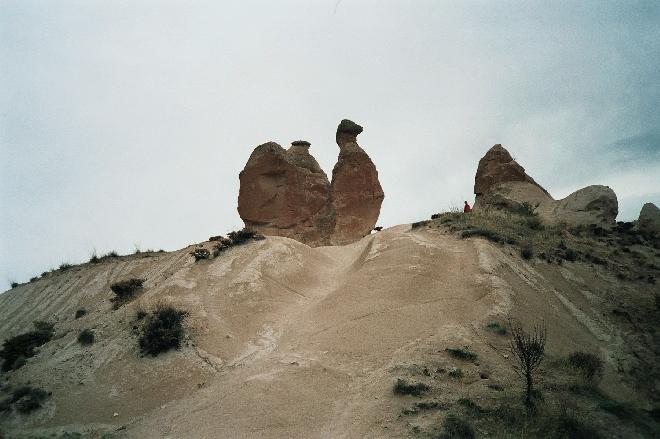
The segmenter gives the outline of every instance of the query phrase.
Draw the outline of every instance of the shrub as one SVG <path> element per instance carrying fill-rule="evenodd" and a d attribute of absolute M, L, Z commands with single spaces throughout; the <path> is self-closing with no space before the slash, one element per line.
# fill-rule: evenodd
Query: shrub
<path fill-rule="evenodd" d="M 577 259 L 578 255 L 576 251 L 570 248 L 567 248 L 563 251 L 562 258 L 571 262 L 575 262 Z"/>
<path fill-rule="evenodd" d="M 467 398 L 461 398 L 457 400 L 458 404 L 464 407 L 467 413 L 473 416 L 478 416 L 485 412 L 483 408 L 471 400 Z"/>
<path fill-rule="evenodd" d="M 547 331 L 544 323 L 537 324 L 533 329 L 531 333 L 527 333 L 520 325 L 510 321 L 511 332 L 510 349 L 518 363 L 514 367 L 516 371 L 525 381 L 526 386 L 525 403 L 529 410 L 532 408 L 533 387 L 533 373 L 540 365 L 544 357 L 544 352 L 547 335 Z"/>
<path fill-rule="evenodd" d="M 150 316 L 143 334 L 138 341 L 142 352 L 149 355 L 156 356 L 171 349 L 179 349 L 184 336 L 183 321 L 186 315 L 185 312 L 169 306 L 159 309 Z"/>
<path fill-rule="evenodd" d="M 569 355 L 568 360 L 569 364 L 580 372 L 586 380 L 590 381 L 602 378 L 603 370 L 603 361 L 597 356 L 593 354 L 580 351 L 576 351 Z"/>
<path fill-rule="evenodd" d="M 507 334 L 507 328 L 503 325 L 496 321 L 490 321 L 486 326 L 487 329 L 499 335 L 503 335 L 503 336 Z"/>
<path fill-rule="evenodd" d="M 524 259 L 529 260 L 533 257 L 533 251 L 531 246 L 526 246 L 521 249 L 521 255 Z"/>
<path fill-rule="evenodd" d="M 93 344 L 95 339 L 95 335 L 93 331 L 89 329 L 83 329 L 85 330 L 81 331 L 78 337 L 78 342 L 83 345 L 89 345 Z"/>
<path fill-rule="evenodd" d="M 142 320 L 145 316 L 146 318 L 147 313 L 143 310 L 138 310 L 136 313 L 136 320 Z"/>
<path fill-rule="evenodd" d="M 115 294 L 117 296 L 112 299 L 115 309 L 116 309 L 133 298 L 138 290 L 143 288 L 144 279 L 133 278 L 115 283 L 110 286 L 111 289 Z"/>
<path fill-rule="evenodd" d="M 81 318 L 82 317 L 87 314 L 87 310 L 83 308 L 79 309 L 78 309 L 75 314 L 75 319 Z"/>
<path fill-rule="evenodd" d="M 15 282 L 11 282 L 10 285 L 12 289 L 18 287 L 19 285 L 19 283 L 14 281 Z"/>
<path fill-rule="evenodd" d="M 91 263 L 96 263 L 100 262 L 100 259 L 95 252 L 94 252 L 90 258 L 88 262 Z"/>
<path fill-rule="evenodd" d="M 471 351 L 466 347 L 462 348 L 447 348 L 446 350 L 452 357 L 457 358 L 464 360 L 471 361 L 477 359 L 478 355 L 477 353 Z"/>
<path fill-rule="evenodd" d="M 35 349 L 51 340 L 54 334 L 54 328 L 52 324 L 45 322 L 34 322 L 35 330 L 5 340 L 3 344 L 3 348 L 0 352 L 0 356 L 4 361 L 2 365 L 2 370 L 7 371 L 20 368 L 25 363 L 25 359 L 36 355 Z"/>
<path fill-rule="evenodd" d="M 58 269 L 63 271 L 68 269 L 74 266 L 70 264 L 65 262 L 66 263 L 62 263 L 59 267 L 60 268 Z"/>
<path fill-rule="evenodd" d="M 208 249 L 200 248 L 195 248 L 190 254 L 194 256 L 196 262 L 197 261 L 209 259 L 210 259 L 211 255 L 211 254 Z"/>
<path fill-rule="evenodd" d="M 423 383 L 409 383 L 404 379 L 398 378 L 394 385 L 393 390 L 394 394 L 420 396 L 421 394 L 430 390 L 429 386 Z"/>
<path fill-rule="evenodd" d="M 462 369 L 453 367 L 448 373 L 448 376 L 458 379 L 463 377 L 464 375 Z"/>
<path fill-rule="evenodd" d="M 436 437 L 439 439 L 475 439 L 475 433 L 473 428 L 468 421 L 450 412 L 443 421 L 441 433 Z"/>
<path fill-rule="evenodd" d="M 227 235 L 234 245 L 239 245 L 247 242 L 250 240 L 261 240 L 266 238 L 262 235 L 257 233 L 246 228 L 238 231 L 232 231 Z"/>
<path fill-rule="evenodd" d="M 42 407 L 42 404 L 49 395 L 49 393 L 43 389 L 26 386 L 18 388 L 12 394 L 11 401 L 19 412 L 24 413 L 29 413 Z"/>

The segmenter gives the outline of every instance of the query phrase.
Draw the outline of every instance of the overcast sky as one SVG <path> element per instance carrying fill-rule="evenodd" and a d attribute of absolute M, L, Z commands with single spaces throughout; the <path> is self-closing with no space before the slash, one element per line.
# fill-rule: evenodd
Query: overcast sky
<path fill-rule="evenodd" d="M 264 1 L 56 1 L 0 0 L 0 282 L 24 281 L 64 262 L 77 263 L 87 260 L 92 252 L 133 252 L 134 247 L 173 250 L 243 226 L 237 213 L 238 175 L 254 147 L 271 139 L 287 148 L 292 140 L 304 139 L 313 143 L 310 151 L 329 174 L 339 153 L 333 137 L 339 120 L 348 117 L 366 128 L 357 140 L 376 163 L 385 196 L 378 225 L 387 226 L 419 220 L 473 198 L 474 175 L 479 158 L 495 143 L 502 143 L 535 179 L 559 199 L 588 184 L 607 184 L 618 193 L 621 220 L 634 220 L 644 202 L 660 203 L 660 1 L 537 1 Z"/>

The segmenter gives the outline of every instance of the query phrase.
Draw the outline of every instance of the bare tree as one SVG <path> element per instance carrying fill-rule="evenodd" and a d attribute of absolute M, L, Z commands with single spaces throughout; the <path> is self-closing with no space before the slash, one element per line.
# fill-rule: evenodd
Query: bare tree
<path fill-rule="evenodd" d="M 544 322 L 535 325 L 531 333 L 527 333 L 518 322 L 509 320 L 509 324 L 511 329 L 510 349 L 518 361 L 514 366 L 519 375 L 525 379 L 526 388 L 525 403 L 528 409 L 532 407 L 533 379 L 533 373 L 540 365 L 544 357 L 545 345 L 547 337 L 547 331 Z"/>

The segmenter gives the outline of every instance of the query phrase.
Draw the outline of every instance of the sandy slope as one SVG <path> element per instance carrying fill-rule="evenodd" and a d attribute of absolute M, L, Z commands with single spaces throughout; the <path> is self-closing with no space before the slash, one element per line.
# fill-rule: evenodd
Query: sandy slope
<path fill-rule="evenodd" d="M 55 320 L 58 339 L 49 343 L 24 367 L 8 375 L 12 384 L 31 382 L 54 392 L 46 408 L 28 417 L 14 415 L 0 424 L 15 435 L 31 431 L 80 431 L 95 436 L 109 430 L 116 437 L 165 437 L 174 438 L 249 437 L 270 438 L 307 437 L 332 438 L 399 437 L 407 435 L 411 429 L 398 415 L 409 402 L 391 395 L 394 378 L 411 374 L 419 363 L 433 368 L 456 366 L 443 350 L 447 347 L 468 345 L 480 354 L 479 364 L 462 365 L 467 376 L 458 383 L 435 380 L 433 397 L 450 401 L 467 392 L 477 400 L 493 391 L 486 386 L 494 381 L 510 387 L 512 381 L 505 341 L 483 330 L 485 322 L 512 314 L 526 323 L 543 317 L 548 323 L 551 352 L 564 353 L 576 348 L 600 350 L 608 360 L 605 385 L 624 397 L 635 398 L 632 388 L 616 376 L 615 355 L 626 350 L 621 332 L 605 315 L 603 291 L 610 279 L 600 279 L 579 263 L 569 268 L 533 267 L 516 256 L 482 240 L 460 240 L 437 229 L 411 230 L 409 225 L 401 225 L 369 236 L 350 246 L 311 248 L 290 239 L 274 237 L 230 249 L 214 260 L 195 263 L 188 249 L 162 254 L 137 255 L 99 264 L 79 266 L 20 287 L 0 296 L 0 340 L 27 330 L 33 320 Z M 189 311 L 188 323 L 189 341 L 183 349 L 153 358 L 140 357 L 134 331 L 136 309 L 149 309 L 166 301 Z M 131 277 L 146 278 L 146 290 L 138 299 L 116 311 L 111 311 L 109 283 Z M 75 340 L 81 328 L 94 328 L 98 342 L 83 348 Z M 91 312 L 77 321 L 72 316 L 80 306 Z M 421 426 L 435 421 L 430 415 L 416 420 Z M 488 380 L 479 379 L 484 370 L 492 377 Z"/>

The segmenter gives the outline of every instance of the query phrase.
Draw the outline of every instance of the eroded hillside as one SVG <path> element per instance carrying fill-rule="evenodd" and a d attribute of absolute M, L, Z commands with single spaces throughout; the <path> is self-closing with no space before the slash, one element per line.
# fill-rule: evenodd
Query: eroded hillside
<path fill-rule="evenodd" d="M 605 437 L 652 437 L 657 431 L 658 376 L 657 371 L 657 286 L 646 279 L 621 279 L 611 265 L 586 260 L 524 259 L 515 245 L 493 243 L 480 238 L 462 239 L 446 220 L 439 219 L 414 228 L 404 224 L 368 236 L 351 245 L 312 248 L 288 238 L 273 237 L 233 247 L 208 260 L 196 261 L 190 254 L 195 245 L 175 252 L 133 255 L 67 268 L 0 295 L 0 338 L 6 339 L 28 331 L 35 320 L 54 322 L 56 335 L 18 369 L 3 373 L 2 399 L 25 383 L 51 392 L 43 407 L 26 415 L 12 409 L 4 411 L 0 427 L 7 437 L 36 437 L 43 433 L 66 437 L 252 437 L 269 438 L 302 437 L 336 438 L 427 437 L 437 433 L 447 413 L 457 413 L 473 425 L 478 437 L 502 437 L 513 431 L 527 431 L 530 437 L 542 437 L 541 423 L 525 421 L 520 404 L 521 382 L 513 370 L 508 337 L 492 330 L 495 322 L 505 328 L 510 317 L 529 327 L 543 319 L 548 331 L 547 355 L 537 382 L 543 398 L 538 418 L 562 421 L 562 408 Z M 144 324 L 135 316 L 166 304 L 187 311 L 184 346 L 155 357 L 141 355 L 137 340 Z M 603 380 L 587 386 L 565 365 L 564 357 L 574 351 L 592 352 L 604 360 Z M 113 310 L 111 283 L 131 278 L 145 278 L 144 289 L 131 301 Z M 418 397 L 393 394 L 393 385 L 398 378 L 428 386 Z M 659 251 L 635 244 L 627 247 L 644 254 L 647 273 L 658 275 Z M 76 339 L 83 328 L 95 331 L 95 343 L 82 346 Z M 464 349 L 477 357 L 455 358 L 447 349 Z M 87 314 L 75 319 L 76 310 L 85 308 Z M 213 242 L 198 245 L 212 251 Z"/>

